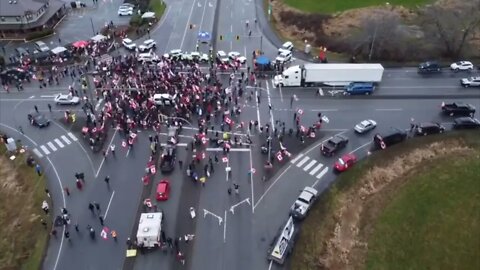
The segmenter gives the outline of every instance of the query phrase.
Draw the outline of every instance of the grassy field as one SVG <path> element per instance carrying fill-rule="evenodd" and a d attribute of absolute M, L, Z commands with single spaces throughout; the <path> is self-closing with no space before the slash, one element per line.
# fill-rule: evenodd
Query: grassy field
<path fill-rule="evenodd" d="M 480 269 L 480 260 L 478 256 L 480 252 L 480 195 L 480 133 L 471 133 L 450 133 L 440 136 L 425 137 L 409 141 L 363 160 L 349 171 L 339 176 L 329 191 L 323 194 L 302 225 L 300 235 L 292 254 L 291 269 L 298 270 L 323 268 L 327 247 L 327 243 L 332 237 L 334 229 L 339 220 L 338 211 L 343 205 L 346 194 L 359 191 L 357 183 L 372 167 L 385 168 L 391 164 L 393 158 L 423 147 L 435 141 L 460 140 L 474 149 L 474 154 L 460 157 L 447 155 L 442 158 L 421 162 L 396 185 L 392 183 L 392 188 L 386 190 L 384 195 L 378 193 L 376 199 L 363 206 L 370 207 L 375 203 L 373 213 L 366 209 L 360 224 L 360 234 L 369 239 L 363 239 L 368 245 L 368 249 L 361 257 L 356 259 L 355 269 Z"/>
<path fill-rule="evenodd" d="M 319 13 L 332 13 L 352 9 L 370 6 L 380 5 L 384 5 L 388 2 L 392 5 L 401 5 L 409 8 L 413 8 L 433 2 L 433 0 L 390 0 L 388 1 L 382 0 L 319 0 L 282 0 L 287 4 L 295 8 L 306 12 Z"/>
<path fill-rule="evenodd" d="M 154 13 L 156 14 L 156 18 L 160 20 L 161 19 L 166 8 L 166 5 L 162 3 L 164 2 L 161 0 L 151 0 L 149 6 Z"/>
<path fill-rule="evenodd" d="M 51 218 L 45 215 L 41 207 L 42 202 L 45 198 L 45 180 L 43 175 L 40 177 L 36 174 L 34 168 L 28 167 L 25 162 L 26 159 L 25 154 L 18 154 L 14 161 L 9 160 L 10 155 L 7 155 L 5 145 L 0 142 L 0 178 L 2 182 L 0 186 L 0 269 L 11 270 L 35 270 L 40 269 L 45 249 L 47 245 L 48 235 L 50 228 L 45 229 L 41 223 L 41 218 L 50 223 Z M 49 203 L 50 207 L 53 207 L 50 202 Z"/>
<path fill-rule="evenodd" d="M 404 188 L 400 190 L 394 199 L 384 210 L 377 221 L 374 233 L 369 241 L 369 248 L 366 265 L 368 269 L 480 269 L 480 157 L 475 157 L 460 159 L 453 157 L 445 158 L 433 163 L 430 169 L 414 177 Z"/>

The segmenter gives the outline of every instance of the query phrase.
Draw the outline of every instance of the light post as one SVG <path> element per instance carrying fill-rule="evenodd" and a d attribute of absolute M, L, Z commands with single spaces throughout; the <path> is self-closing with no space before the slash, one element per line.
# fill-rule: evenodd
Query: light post
<path fill-rule="evenodd" d="M 95 37 L 95 30 L 92 18 L 90 16 L 90 20 L 93 34 Z"/>

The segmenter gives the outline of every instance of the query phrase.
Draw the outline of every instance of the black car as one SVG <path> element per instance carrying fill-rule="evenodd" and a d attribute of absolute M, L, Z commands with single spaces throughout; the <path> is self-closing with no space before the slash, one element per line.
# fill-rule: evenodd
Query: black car
<path fill-rule="evenodd" d="M 161 157 L 160 169 L 162 173 L 168 173 L 173 171 L 175 167 L 176 157 L 176 149 L 174 145 L 168 145 L 164 147 Z"/>
<path fill-rule="evenodd" d="M 438 123 L 430 122 L 428 122 L 424 123 L 418 124 L 415 130 L 415 135 L 421 135 L 426 136 L 426 135 L 443 133 L 445 131 L 445 127 Z"/>
<path fill-rule="evenodd" d="M 2 79 L 3 80 L 13 80 L 15 81 L 22 80 L 22 81 L 26 79 L 29 75 L 30 74 L 26 71 L 20 68 L 8 68 L 0 72 L 0 76 Z"/>
<path fill-rule="evenodd" d="M 375 147 L 381 149 L 385 149 L 385 148 L 401 142 L 405 140 L 407 138 L 407 134 L 406 131 L 396 128 L 392 128 L 388 131 L 383 133 L 384 134 L 379 134 L 379 133 L 374 136 L 374 143 Z"/>
<path fill-rule="evenodd" d="M 331 138 L 324 144 L 322 144 L 321 149 L 322 154 L 326 156 L 331 156 L 346 146 L 348 142 L 348 138 L 340 135 L 335 135 L 335 136 Z"/>
<path fill-rule="evenodd" d="M 455 102 L 453 103 L 442 103 L 442 112 L 451 116 L 457 115 L 464 116 L 472 116 L 476 113 L 476 109 L 473 105 L 461 102 Z"/>
<path fill-rule="evenodd" d="M 479 120 L 472 117 L 460 117 L 455 119 L 454 118 L 453 128 L 456 129 L 473 129 L 480 128 L 480 122 Z"/>
<path fill-rule="evenodd" d="M 439 64 L 435 61 L 426 61 L 428 62 L 421 63 L 418 68 L 418 73 L 424 74 L 435 73 L 439 73 L 441 72 L 441 68 Z"/>
<path fill-rule="evenodd" d="M 50 123 L 50 119 L 49 121 L 43 114 L 34 112 L 36 113 L 32 113 L 28 114 L 28 119 L 31 125 L 36 126 L 40 128 L 48 127 Z"/>

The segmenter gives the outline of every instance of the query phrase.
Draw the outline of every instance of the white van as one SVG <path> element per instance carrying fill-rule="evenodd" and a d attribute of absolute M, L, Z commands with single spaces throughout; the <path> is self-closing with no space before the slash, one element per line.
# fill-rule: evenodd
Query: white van
<path fill-rule="evenodd" d="M 143 53 L 139 54 L 137 58 L 138 62 L 143 62 L 150 63 L 157 62 L 159 60 L 157 55 L 154 54 L 150 52 L 146 53 Z"/>
<path fill-rule="evenodd" d="M 165 93 L 161 94 L 155 94 L 153 98 L 154 103 L 159 106 L 170 106 L 174 105 L 175 101 L 175 96 Z"/>
<path fill-rule="evenodd" d="M 279 54 L 276 58 L 276 61 L 280 63 L 284 63 L 292 60 L 292 52 L 288 51 L 283 51 L 283 52 Z"/>

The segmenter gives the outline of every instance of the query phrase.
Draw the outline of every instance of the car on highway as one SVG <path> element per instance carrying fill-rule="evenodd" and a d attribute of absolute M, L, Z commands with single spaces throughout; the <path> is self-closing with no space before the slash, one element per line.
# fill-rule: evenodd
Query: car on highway
<path fill-rule="evenodd" d="M 281 63 L 283 63 L 288 62 L 292 60 L 292 52 L 290 51 L 283 51 L 276 57 L 275 61 Z"/>
<path fill-rule="evenodd" d="M 363 134 L 369 132 L 369 131 L 374 129 L 377 125 L 376 121 L 369 119 L 362 121 L 356 125 L 355 125 L 354 129 L 356 133 Z"/>
<path fill-rule="evenodd" d="M 347 137 L 340 135 L 336 135 L 327 140 L 327 142 L 321 145 L 321 151 L 324 156 L 331 156 L 333 155 L 340 150 L 346 147 L 346 146 L 348 142 L 349 141 Z"/>
<path fill-rule="evenodd" d="M 163 179 L 157 184 L 156 191 L 156 200 L 159 201 L 165 201 L 169 199 L 170 191 L 170 183 L 167 179 Z"/>
<path fill-rule="evenodd" d="M 480 128 L 480 122 L 479 120 L 472 117 L 460 117 L 455 119 L 454 118 L 453 127 L 455 129 L 475 129 Z"/>
<path fill-rule="evenodd" d="M 375 148 L 384 149 L 393 145 L 404 141 L 407 137 L 407 131 L 392 127 L 387 131 L 380 134 L 380 133 L 375 134 L 373 139 Z"/>
<path fill-rule="evenodd" d="M 445 131 L 445 127 L 440 124 L 441 123 L 431 122 L 424 122 L 426 123 L 422 123 L 418 124 L 415 130 L 415 135 L 420 136 L 424 136 L 432 134 L 437 134 L 442 133 Z"/>
<path fill-rule="evenodd" d="M 452 116 L 456 115 L 467 116 L 473 116 L 476 110 L 476 109 L 473 105 L 461 102 L 457 102 L 449 103 L 442 102 L 441 108 L 443 113 Z"/>
<path fill-rule="evenodd" d="M 319 192 L 315 189 L 307 186 L 301 192 L 299 196 L 291 207 L 290 209 L 290 213 L 293 218 L 297 220 L 301 220 L 305 218 L 306 217 L 309 210 L 310 209 L 317 198 Z"/>
<path fill-rule="evenodd" d="M 129 50 L 135 50 L 137 46 L 132 40 L 128 38 L 124 38 L 122 41 L 122 45 Z"/>
<path fill-rule="evenodd" d="M 173 49 L 175 50 L 171 50 L 170 52 L 163 55 L 165 58 L 173 60 L 181 60 L 183 56 L 181 49 Z"/>
<path fill-rule="evenodd" d="M 283 52 L 292 52 L 294 47 L 293 43 L 289 41 L 288 41 L 284 43 L 281 48 L 278 49 L 278 54 L 281 54 Z"/>
<path fill-rule="evenodd" d="M 35 112 L 33 112 L 27 115 L 29 121 L 32 126 L 35 126 L 41 128 L 48 127 L 50 123 L 50 120 L 46 118 L 44 114 Z"/>
<path fill-rule="evenodd" d="M 419 64 L 418 69 L 418 73 L 424 74 L 433 73 L 440 73 L 442 70 L 438 62 L 434 61 L 429 61 Z"/>
<path fill-rule="evenodd" d="M 139 51 L 141 52 L 145 52 L 156 48 L 156 42 L 152 39 L 147 39 L 140 45 L 139 46 Z"/>
<path fill-rule="evenodd" d="M 227 63 L 229 62 L 229 58 L 227 54 L 224 51 L 220 50 L 219 52 L 218 50 L 216 57 L 217 57 L 217 61 L 223 64 Z"/>
<path fill-rule="evenodd" d="M 474 67 L 472 63 L 469 61 L 457 61 L 459 62 L 452 63 L 450 66 L 451 70 L 452 70 L 456 72 L 461 71 L 472 71 Z"/>
<path fill-rule="evenodd" d="M 174 145 L 169 144 L 165 146 L 161 155 L 160 169 L 162 173 L 169 173 L 173 171 L 175 167 L 176 157 L 176 149 Z"/>
<path fill-rule="evenodd" d="M 460 80 L 460 84 L 464 87 L 480 87 L 480 77 L 471 77 L 469 78 L 463 78 Z"/>
<path fill-rule="evenodd" d="M 59 94 L 54 97 L 54 102 L 58 105 L 76 105 L 80 103 L 80 98 L 76 96 L 74 96 L 67 94 Z"/>
<path fill-rule="evenodd" d="M 349 153 L 344 155 L 335 162 L 334 167 L 335 171 L 339 172 L 343 172 L 347 170 L 354 165 L 357 161 L 357 159 L 355 155 L 351 153 Z"/>

